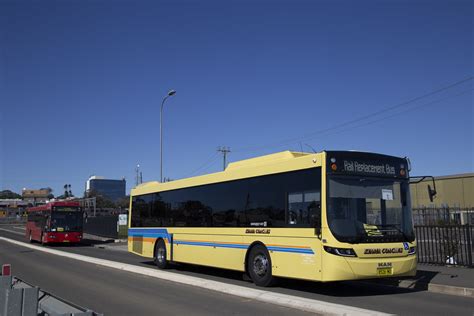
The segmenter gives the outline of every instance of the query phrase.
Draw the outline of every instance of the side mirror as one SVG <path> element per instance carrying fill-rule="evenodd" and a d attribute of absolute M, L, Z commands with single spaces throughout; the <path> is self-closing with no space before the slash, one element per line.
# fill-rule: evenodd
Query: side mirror
<path fill-rule="evenodd" d="M 426 178 L 431 178 L 433 186 L 433 190 L 429 184 L 428 185 L 427 187 L 428 191 L 428 195 L 431 202 L 433 202 L 433 198 L 437 195 L 435 180 L 433 176 L 418 176 L 416 177 L 410 177 L 410 181 L 409 184 L 414 184 L 419 183 L 425 179 Z"/>
<path fill-rule="evenodd" d="M 430 201 L 431 202 L 433 202 L 433 198 L 435 197 L 437 193 L 435 188 L 433 189 L 431 189 L 431 187 L 428 183 L 427 190 L 428 188 L 428 193 Z"/>

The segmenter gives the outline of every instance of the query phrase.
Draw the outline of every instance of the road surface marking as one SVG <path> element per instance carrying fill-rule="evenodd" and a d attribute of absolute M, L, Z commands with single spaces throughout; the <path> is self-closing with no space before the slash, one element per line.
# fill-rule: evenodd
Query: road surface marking
<path fill-rule="evenodd" d="M 262 290 L 256 289 L 210 280 L 149 268 L 142 267 L 123 263 L 76 254 L 29 244 L 0 236 L 0 240 L 39 251 L 77 260 L 120 270 L 157 278 L 178 283 L 194 286 L 222 293 L 259 301 L 276 305 L 327 315 L 390 315 L 381 312 L 349 306 L 330 303 L 323 301 L 305 298 Z"/>
<path fill-rule="evenodd" d="M 7 232 L 16 234 L 24 236 L 26 234 L 23 232 L 21 232 L 9 230 L 8 229 L 0 228 L 0 230 L 5 231 Z"/>

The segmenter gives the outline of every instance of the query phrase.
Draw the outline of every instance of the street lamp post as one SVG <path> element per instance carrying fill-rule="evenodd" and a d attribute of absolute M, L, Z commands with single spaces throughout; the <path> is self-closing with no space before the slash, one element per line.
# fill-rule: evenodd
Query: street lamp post
<path fill-rule="evenodd" d="M 163 140 L 162 125 L 163 127 L 162 121 L 163 113 L 163 109 L 166 99 L 175 94 L 176 94 L 176 91 L 174 90 L 170 90 L 166 96 L 164 97 L 161 105 L 160 118 L 160 182 L 163 182 L 163 177 L 162 173 L 163 165 Z"/>

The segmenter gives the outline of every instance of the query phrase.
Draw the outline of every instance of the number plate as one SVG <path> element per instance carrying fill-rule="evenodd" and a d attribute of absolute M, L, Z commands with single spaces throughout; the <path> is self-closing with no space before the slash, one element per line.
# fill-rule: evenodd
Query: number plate
<path fill-rule="evenodd" d="M 393 268 L 378 268 L 377 271 L 377 275 L 382 276 L 386 276 L 391 275 L 393 274 L 392 269 Z"/>
<path fill-rule="evenodd" d="M 63 240 L 63 242 L 71 242 L 68 240 Z"/>

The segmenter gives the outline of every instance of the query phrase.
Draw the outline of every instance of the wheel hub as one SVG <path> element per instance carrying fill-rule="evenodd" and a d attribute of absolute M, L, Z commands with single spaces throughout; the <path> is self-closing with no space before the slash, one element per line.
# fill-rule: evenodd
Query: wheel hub
<path fill-rule="evenodd" d="M 164 262 L 165 258 L 164 259 L 165 255 L 165 250 L 163 248 L 159 248 L 157 252 L 157 260 L 160 262 Z"/>
<path fill-rule="evenodd" d="M 267 273 L 268 267 L 268 260 L 264 255 L 260 254 L 254 258 L 253 265 L 253 271 L 259 276 L 263 276 Z"/>

